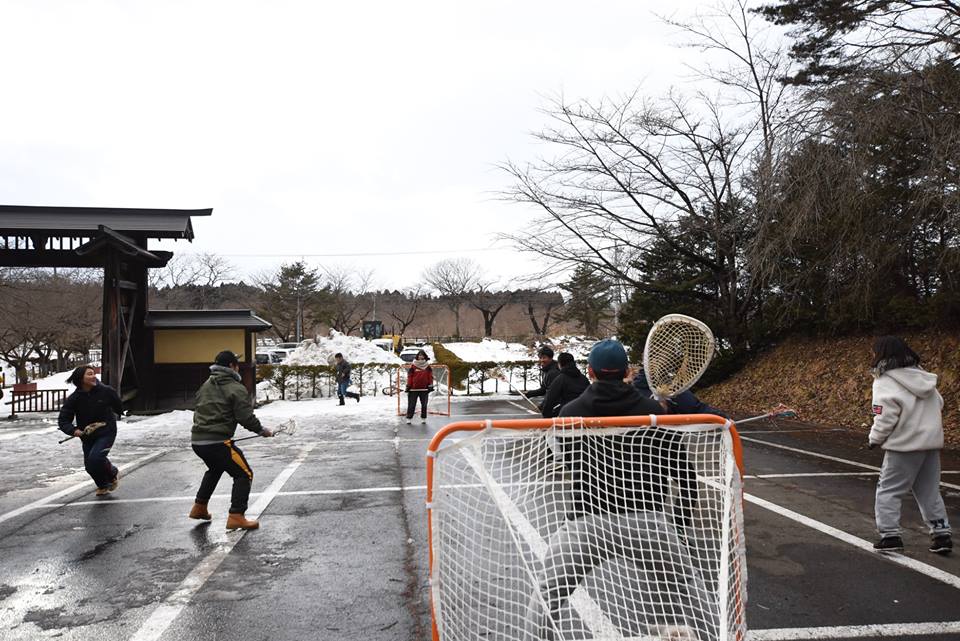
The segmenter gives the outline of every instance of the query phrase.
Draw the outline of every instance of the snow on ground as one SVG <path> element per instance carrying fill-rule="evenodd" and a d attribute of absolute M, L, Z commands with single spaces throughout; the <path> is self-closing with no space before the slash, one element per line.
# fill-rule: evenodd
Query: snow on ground
<path fill-rule="evenodd" d="M 467 362 L 501 362 L 531 360 L 535 359 L 535 351 L 526 346 L 518 343 L 508 343 L 498 340 L 485 338 L 480 342 L 461 342 L 443 343 L 444 347 L 452 352 L 460 359 Z"/>
<path fill-rule="evenodd" d="M 65 382 L 72 372 L 73 368 L 67 371 L 55 373 L 43 378 L 32 380 L 29 383 L 37 383 L 37 390 L 63 389 L 72 392 L 74 388 L 72 384 Z M 13 395 L 9 393 L 13 388 L 9 388 L 5 390 L 4 397 L 0 403 L 0 408 L 8 409 Z"/>
<path fill-rule="evenodd" d="M 549 345 L 554 350 L 556 355 L 562 352 L 567 352 L 572 354 L 576 360 L 586 360 L 589 354 L 590 350 L 597 341 L 595 338 L 583 336 L 561 335 L 562 336 L 550 337 L 542 343 L 535 344 L 538 349 L 541 344 Z"/>
<path fill-rule="evenodd" d="M 284 365 L 334 365 L 334 355 L 341 352 L 344 358 L 351 363 L 378 363 L 398 365 L 404 363 L 395 354 L 382 349 L 373 343 L 359 337 L 345 335 L 331 328 L 329 337 L 319 337 L 316 342 L 312 341 L 305 341 L 288 355 L 284 361 Z"/>

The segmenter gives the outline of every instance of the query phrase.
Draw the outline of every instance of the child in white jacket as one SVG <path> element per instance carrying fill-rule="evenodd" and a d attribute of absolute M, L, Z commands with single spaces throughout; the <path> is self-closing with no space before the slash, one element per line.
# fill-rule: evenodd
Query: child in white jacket
<path fill-rule="evenodd" d="M 873 368 L 874 375 L 872 408 L 874 419 L 869 435 L 869 448 L 881 445 L 885 453 L 876 493 L 875 512 L 877 527 L 881 538 L 873 547 L 882 552 L 903 551 L 903 545 L 900 521 L 902 499 L 910 492 L 914 495 L 923 518 L 929 526 L 932 542 L 929 551 L 941 554 L 950 554 L 952 547 L 951 531 L 939 487 L 940 477 L 940 452 L 944 441 L 941 414 L 943 400 L 936 388 L 937 376 L 920 368 L 920 358 L 901 338 L 885 335 L 875 341 Z"/>

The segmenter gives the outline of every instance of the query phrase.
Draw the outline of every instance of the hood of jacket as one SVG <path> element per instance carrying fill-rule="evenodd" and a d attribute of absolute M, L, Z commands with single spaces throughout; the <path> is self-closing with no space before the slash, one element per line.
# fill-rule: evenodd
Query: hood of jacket
<path fill-rule="evenodd" d="M 931 396 L 936 389 L 938 379 L 937 375 L 917 367 L 906 367 L 888 370 L 884 373 L 891 378 L 908 391 L 915 396 L 922 399 Z"/>
<path fill-rule="evenodd" d="M 570 363 L 570 364 L 562 366 L 559 368 L 562 375 L 575 379 L 579 379 L 579 378 L 584 376 L 580 370 L 575 363 Z"/>
<path fill-rule="evenodd" d="M 239 373 L 234 371 L 232 368 L 219 365 L 211 365 L 210 367 L 211 377 L 215 378 L 216 382 L 221 384 L 227 380 L 220 380 L 222 379 L 232 379 L 239 382 L 242 380 Z"/>

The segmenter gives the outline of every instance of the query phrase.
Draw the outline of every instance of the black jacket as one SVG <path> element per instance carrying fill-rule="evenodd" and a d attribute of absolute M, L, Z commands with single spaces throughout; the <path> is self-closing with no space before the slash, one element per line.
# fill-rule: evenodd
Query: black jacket
<path fill-rule="evenodd" d="M 696 475 L 687 453 L 682 434 L 670 429 L 644 427 L 621 434 L 574 439 L 558 438 L 559 455 L 574 475 L 574 508 L 568 519 L 584 513 L 622 513 L 643 510 L 669 513 L 668 505 L 672 480 L 679 486 L 678 519 L 683 526 L 690 526 L 692 506 L 696 495 Z M 664 414 L 663 410 L 657 402 L 645 397 L 632 385 L 618 381 L 596 381 L 576 399 L 562 407 L 559 415 L 592 417 Z"/>
<path fill-rule="evenodd" d="M 526 393 L 527 398 L 540 396 L 544 396 L 546 392 L 555 379 L 560 375 L 560 370 L 556 361 L 551 361 L 547 366 L 541 370 L 541 387 Z"/>
<path fill-rule="evenodd" d="M 78 388 L 69 395 L 61 407 L 58 418 L 59 429 L 68 435 L 72 435 L 75 429 L 82 429 L 91 423 L 98 422 L 105 422 L 107 426 L 97 431 L 98 435 L 116 431 L 116 417 L 122 414 L 122 408 L 121 401 L 116 391 L 111 387 L 98 382 L 89 392 L 85 392 Z"/>
<path fill-rule="evenodd" d="M 557 415 L 561 407 L 579 397 L 590 385 L 589 380 L 574 363 L 559 368 L 560 374 L 553 380 L 548 389 L 541 408 L 543 418 L 551 418 Z"/>
<path fill-rule="evenodd" d="M 670 414 L 712 414 L 725 418 L 729 418 L 727 414 L 717 408 L 713 407 L 702 401 L 692 392 L 688 390 L 667 399 L 668 409 Z M 648 398 L 652 398 L 652 392 L 642 370 L 634 379 L 633 384 L 642 394 Z"/>

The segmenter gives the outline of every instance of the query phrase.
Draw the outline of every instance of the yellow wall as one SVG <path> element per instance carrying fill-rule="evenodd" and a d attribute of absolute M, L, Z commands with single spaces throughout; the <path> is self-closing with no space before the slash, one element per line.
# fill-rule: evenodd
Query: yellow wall
<path fill-rule="evenodd" d="M 227 349 L 235 352 L 243 363 L 248 355 L 244 345 L 244 329 L 159 329 L 154 331 L 154 363 L 212 363 L 217 353 Z"/>

